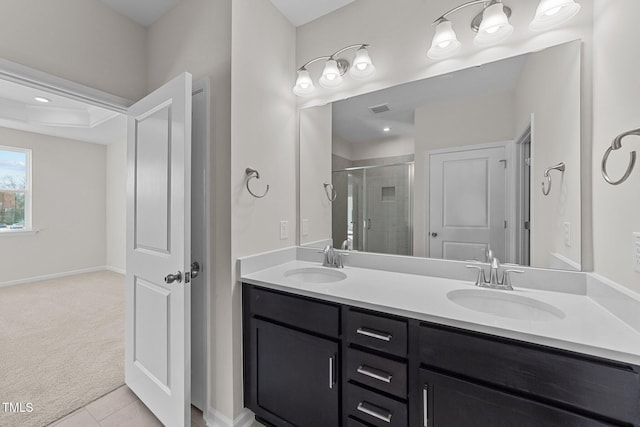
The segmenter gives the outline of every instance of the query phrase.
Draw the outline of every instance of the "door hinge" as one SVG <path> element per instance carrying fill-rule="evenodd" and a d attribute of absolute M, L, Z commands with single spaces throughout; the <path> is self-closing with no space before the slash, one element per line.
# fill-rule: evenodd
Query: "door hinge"
<path fill-rule="evenodd" d="M 507 167 L 507 160 L 505 159 L 501 159 L 503 160 L 499 160 L 499 162 L 503 163 L 505 170 Z"/>
<path fill-rule="evenodd" d="M 506 219 L 504 222 L 504 228 L 507 229 L 507 224 L 508 224 Z"/>
<path fill-rule="evenodd" d="M 530 223 L 529 221 L 525 221 L 524 224 L 524 228 L 525 230 L 529 230 L 530 228 Z"/>
<path fill-rule="evenodd" d="M 531 165 L 531 158 L 529 157 L 527 158 L 526 158 L 524 162 L 526 166 L 530 167 Z"/>

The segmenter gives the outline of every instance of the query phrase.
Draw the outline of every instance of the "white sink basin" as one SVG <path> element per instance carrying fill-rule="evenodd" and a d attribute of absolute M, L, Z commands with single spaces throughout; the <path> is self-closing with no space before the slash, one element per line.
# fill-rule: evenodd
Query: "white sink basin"
<path fill-rule="evenodd" d="M 468 309 L 480 312 L 513 319 L 537 321 L 549 321 L 563 319 L 565 315 L 563 311 L 554 306 L 538 300 L 520 295 L 515 294 L 510 291 L 497 291 L 485 289 L 461 289 L 448 292 L 447 298 L 457 304 Z"/>
<path fill-rule="evenodd" d="M 337 282 L 343 280 L 347 277 L 345 273 L 334 269 L 315 267 L 310 267 L 306 268 L 300 268 L 289 270 L 284 273 L 284 276 L 295 281 L 306 283 L 326 283 Z"/>

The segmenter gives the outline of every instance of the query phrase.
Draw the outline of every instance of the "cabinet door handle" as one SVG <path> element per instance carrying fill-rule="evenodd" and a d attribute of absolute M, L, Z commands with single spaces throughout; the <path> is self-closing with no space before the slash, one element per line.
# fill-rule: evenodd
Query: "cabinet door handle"
<path fill-rule="evenodd" d="M 392 378 L 392 374 L 388 373 L 384 371 L 369 367 L 365 365 L 360 365 L 357 369 L 357 373 L 367 376 L 386 383 L 391 383 Z"/>
<path fill-rule="evenodd" d="M 335 355 L 331 355 L 329 359 L 329 388 L 332 389 L 335 383 L 334 376 L 334 363 Z"/>
<path fill-rule="evenodd" d="M 391 423 L 392 413 L 384 408 L 380 408 L 365 401 L 361 401 L 357 406 L 357 410 L 387 423 Z"/>
<path fill-rule="evenodd" d="M 428 386 L 426 383 L 423 388 L 423 427 L 428 427 Z"/>
<path fill-rule="evenodd" d="M 388 342 L 390 342 L 393 336 L 389 333 L 378 331 L 371 329 L 363 327 L 357 329 L 356 333 L 362 335 L 380 340 Z"/>

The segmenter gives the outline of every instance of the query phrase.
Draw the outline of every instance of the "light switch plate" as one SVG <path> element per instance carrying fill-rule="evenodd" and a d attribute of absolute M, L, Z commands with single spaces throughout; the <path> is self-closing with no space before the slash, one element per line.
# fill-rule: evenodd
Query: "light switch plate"
<path fill-rule="evenodd" d="M 288 226 L 288 221 L 280 221 L 280 240 L 284 240 L 288 239 L 289 235 Z"/>
<path fill-rule="evenodd" d="M 303 219 L 302 222 L 302 235 L 304 236 L 308 236 L 309 234 L 309 219 Z"/>
<path fill-rule="evenodd" d="M 635 262 L 634 263 L 636 272 L 640 272 L 640 232 L 634 232 L 633 234 L 632 232 L 633 240 L 633 254 Z"/>

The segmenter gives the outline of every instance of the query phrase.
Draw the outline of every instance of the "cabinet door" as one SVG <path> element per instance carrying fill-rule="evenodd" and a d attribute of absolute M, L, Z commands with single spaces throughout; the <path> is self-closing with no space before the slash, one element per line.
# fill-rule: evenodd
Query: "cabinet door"
<path fill-rule="evenodd" d="M 255 352 L 252 356 L 253 372 L 256 377 L 253 383 L 257 386 L 256 399 L 257 406 L 275 415 L 283 421 L 282 425 L 290 425 L 310 427 L 339 426 L 339 412 L 338 373 L 337 358 L 339 349 L 338 343 L 257 319 L 252 319 L 253 338 L 253 348 Z"/>
<path fill-rule="evenodd" d="M 586 427 L 602 426 L 607 424 L 560 409 L 452 377 L 421 369 L 421 384 L 422 388 L 421 405 L 421 425 L 425 427 L 452 427 L 503 426 L 534 427 L 556 426 L 569 427 L 577 426 Z"/>

